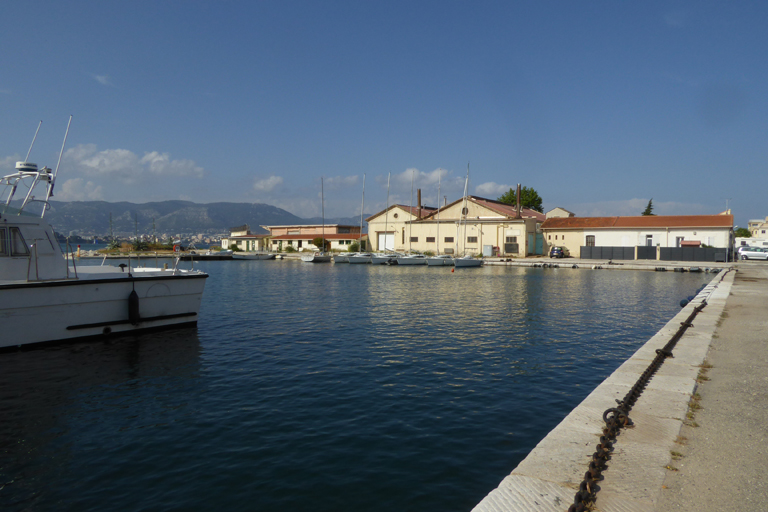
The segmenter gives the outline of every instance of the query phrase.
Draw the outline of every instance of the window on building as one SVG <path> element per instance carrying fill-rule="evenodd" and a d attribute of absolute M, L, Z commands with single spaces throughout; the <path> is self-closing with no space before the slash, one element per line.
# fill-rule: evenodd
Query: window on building
<path fill-rule="evenodd" d="M 454 237 L 445 237 L 444 239 L 444 243 L 454 243 Z"/>
<path fill-rule="evenodd" d="M 555 240 L 558 240 L 558 235 L 555 235 Z"/>
<path fill-rule="evenodd" d="M 595 246 L 595 236 L 593 235 L 587 235 L 586 238 L 586 246 Z"/>
<path fill-rule="evenodd" d="M 403 231 L 401 233 L 401 243 L 404 244 L 405 240 L 405 229 L 403 229 Z"/>
<path fill-rule="evenodd" d="M 426 240 L 427 243 L 434 243 L 435 241 L 435 237 L 427 237 Z"/>
<path fill-rule="evenodd" d="M 298 240 L 298 247 L 301 248 L 302 246 L 302 242 L 303 242 L 302 240 Z"/>
<path fill-rule="evenodd" d="M 676 247 L 681 247 L 684 239 L 684 237 L 676 237 Z"/>
<path fill-rule="evenodd" d="M 475 236 L 471 236 L 467 237 L 467 243 L 477 243 L 478 238 Z"/>
<path fill-rule="evenodd" d="M 410 237 L 410 242 L 418 242 L 418 237 L 412 237 L 414 236 Z"/>
<path fill-rule="evenodd" d="M 551 240 L 552 238 L 552 236 L 550 235 L 548 235 L 548 240 Z"/>
<path fill-rule="evenodd" d="M 653 235 L 646 235 L 646 246 L 653 246 Z"/>
<path fill-rule="evenodd" d="M 506 240 L 506 243 L 517 243 L 517 237 L 515 236 L 507 236 L 505 240 Z"/>

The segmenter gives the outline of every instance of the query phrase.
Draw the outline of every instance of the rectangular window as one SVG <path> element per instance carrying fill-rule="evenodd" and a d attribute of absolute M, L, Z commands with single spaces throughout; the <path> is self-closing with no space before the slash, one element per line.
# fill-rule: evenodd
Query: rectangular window
<path fill-rule="evenodd" d="M 684 237 L 676 237 L 676 247 L 681 247 L 684 239 Z"/>
<path fill-rule="evenodd" d="M 653 246 L 653 235 L 646 235 L 646 246 Z"/>
<path fill-rule="evenodd" d="M 0 229 L 0 256 L 8 256 L 8 251 L 6 239 L 7 235 L 6 231 L 4 228 Z"/>
<path fill-rule="evenodd" d="M 595 246 L 595 236 L 593 235 L 590 235 L 586 236 L 586 246 L 591 246 L 591 247 Z"/>
<path fill-rule="evenodd" d="M 426 240 L 427 243 L 434 243 L 435 241 L 435 237 L 427 237 Z"/>
<path fill-rule="evenodd" d="M 297 245 L 300 249 L 302 246 L 302 242 L 303 242 L 302 240 L 298 240 L 297 243 Z M 290 242 L 289 243 L 290 245 Z"/>
<path fill-rule="evenodd" d="M 404 244 L 405 240 L 405 231 L 403 228 L 403 231 L 401 233 L 401 243 Z"/>
<path fill-rule="evenodd" d="M 469 236 L 471 237 L 467 237 L 467 243 L 477 243 L 477 239 L 478 240 L 476 236 Z"/>
<path fill-rule="evenodd" d="M 454 238 L 452 237 L 445 237 L 444 239 L 444 243 L 452 243 L 454 242 Z"/>
<path fill-rule="evenodd" d="M 517 243 L 517 237 L 515 236 L 507 236 L 506 239 L 506 243 Z"/>
<path fill-rule="evenodd" d="M 29 252 L 25 242 L 18 228 L 14 228 L 10 228 L 11 242 L 11 256 L 24 256 L 29 254 Z"/>
<path fill-rule="evenodd" d="M 548 240 L 551 240 L 552 239 L 551 235 L 548 235 Z"/>
<path fill-rule="evenodd" d="M 558 238 L 558 235 L 555 235 L 555 240 L 559 239 Z"/>
<path fill-rule="evenodd" d="M 410 237 L 410 242 L 418 242 L 418 237 Z"/>

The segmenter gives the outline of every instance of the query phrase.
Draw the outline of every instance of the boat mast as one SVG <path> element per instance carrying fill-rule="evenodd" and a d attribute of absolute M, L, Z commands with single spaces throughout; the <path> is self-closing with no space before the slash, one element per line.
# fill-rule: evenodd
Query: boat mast
<path fill-rule="evenodd" d="M 387 194 L 385 214 L 384 239 L 384 252 L 386 253 L 387 248 L 386 247 L 388 219 L 388 209 L 389 203 L 388 205 L 390 186 L 390 179 L 391 173 L 392 172 L 388 173 L 387 190 Z"/>
<path fill-rule="evenodd" d="M 365 183 L 366 175 L 364 172 L 363 187 L 361 205 L 360 228 L 359 242 L 358 245 L 359 252 L 363 253 L 366 250 L 362 246 L 362 239 L 363 241 L 362 234 L 363 225 L 364 205 L 364 199 Z"/>
<path fill-rule="evenodd" d="M 409 212 L 413 218 L 413 195 L 414 175 L 415 170 L 412 170 L 412 183 L 410 201 Z M 409 220 L 409 257 L 412 253 L 411 246 L 411 239 L 412 223 L 413 219 Z"/>
<path fill-rule="evenodd" d="M 468 162 L 466 178 L 465 181 L 464 198 L 462 210 L 462 218 L 464 226 L 463 235 L 463 247 L 462 256 L 466 256 L 466 219 L 468 212 L 468 198 L 467 196 L 468 188 L 469 164 Z"/>
<path fill-rule="evenodd" d="M 438 194 L 437 209 L 438 207 L 437 214 L 437 223 L 436 246 L 436 256 L 439 256 L 439 242 L 440 208 L 440 196 L 441 192 L 440 190 L 441 174 L 441 170 L 438 170 L 439 173 L 438 178 Z"/>
<path fill-rule="evenodd" d="M 323 246 L 321 250 L 321 254 L 325 252 L 325 248 L 324 227 L 324 200 L 323 183 L 323 179 L 321 176 L 321 203 L 322 225 L 322 234 Z"/>

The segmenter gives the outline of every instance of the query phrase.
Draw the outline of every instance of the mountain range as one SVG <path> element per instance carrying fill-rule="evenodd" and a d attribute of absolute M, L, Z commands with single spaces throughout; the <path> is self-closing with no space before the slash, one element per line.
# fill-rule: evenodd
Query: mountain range
<path fill-rule="evenodd" d="M 57 232 L 64 234 L 105 236 L 110 234 L 110 215 L 112 232 L 116 236 L 157 233 L 190 234 L 227 234 L 232 227 L 248 224 L 253 233 L 267 233 L 259 226 L 264 225 L 321 224 L 322 218 L 301 218 L 283 209 L 263 203 L 198 203 L 176 200 L 138 204 L 127 202 L 83 201 L 66 202 L 50 201 L 51 208 L 46 214 L 46 219 Z M 360 217 L 326 218 L 325 224 L 359 225 Z"/>

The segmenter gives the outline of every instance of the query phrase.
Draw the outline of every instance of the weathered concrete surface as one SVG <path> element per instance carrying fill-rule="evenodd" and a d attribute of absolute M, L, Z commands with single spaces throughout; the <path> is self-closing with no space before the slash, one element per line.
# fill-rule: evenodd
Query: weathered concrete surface
<path fill-rule="evenodd" d="M 700 367 L 705 357 L 731 288 L 735 272 L 719 273 L 698 296 L 599 386 L 551 432 L 530 453 L 473 511 L 480 512 L 535 511 L 566 511 L 572 502 L 603 428 L 602 415 L 604 410 L 615 406 L 615 400 L 623 398 L 655 356 L 655 350 L 665 345 L 696 306 L 706 299 L 708 306 L 700 313 L 674 350 L 675 357 L 667 360 L 651 380 L 630 414 L 635 424 L 634 428 L 623 430 L 616 444 L 598 496 L 597 509 L 604 512 L 652 511 L 656 505 L 673 451 L 680 447 L 675 442 L 682 426 Z"/>
<path fill-rule="evenodd" d="M 680 435 L 688 439 L 677 449 L 684 457 L 671 463 L 680 471 L 667 473 L 655 511 L 739 512 L 768 511 L 768 312 L 768 264 L 761 262 L 743 262 L 738 264 L 738 272 L 724 311 L 720 326 L 716 330 L 707 358 L 712 367 L 706 375 L 711 379 L 700 384 L 697 390 L 702 408 L 696 412 L 697 427 L 684 426 Z"/>

